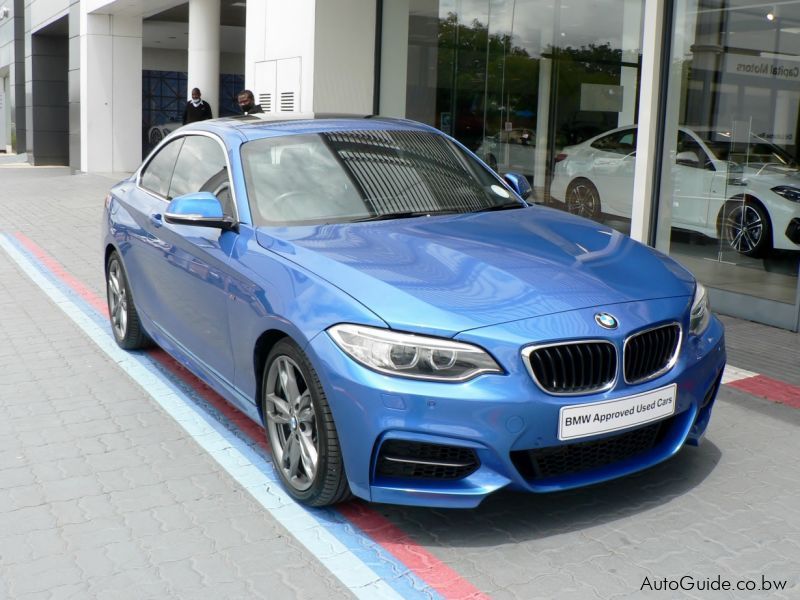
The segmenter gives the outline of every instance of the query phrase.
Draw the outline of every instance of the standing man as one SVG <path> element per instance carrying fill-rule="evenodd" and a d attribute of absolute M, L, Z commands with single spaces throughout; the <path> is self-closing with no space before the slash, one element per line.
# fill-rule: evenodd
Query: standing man
<path fill-rule="evenodd" d="M 183 124 L 210 119 L 213 117 L 211 108 L 208 102 L 201 99 L 201 93 L 199 88 L 192 88 L 191 99 L 187 103 L 183 115 Z"/>
<path fill-rule="evenodd" d="M 263 110 L 260 104 L 256 104 L 252 91 L 245 89 L 238 93 L 237 98 L 238 104 L 244 115 L 247 115 L 257 113 L 263 113 Z"/>

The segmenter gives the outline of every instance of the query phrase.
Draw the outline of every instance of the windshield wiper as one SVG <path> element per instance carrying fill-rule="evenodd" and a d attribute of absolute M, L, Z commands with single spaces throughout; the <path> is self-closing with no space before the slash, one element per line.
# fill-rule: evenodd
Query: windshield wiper
<path fill-rule="evenodd" d="M 463 211 L 455 210 L 442 210 L 438 211 L 409 211 L 388 213 L 353 219 L 352 222 L 359 222 L 378 221 L 411 218 L 423 216 L 436 216 L 448 214 L 460 213 Z"/>
<path fill-rule="evenodd" d="M 526 207 L 522 204 L 517 202 L 511 202 L 487 207 L 473 211 L 472 212 L 480 213 L 483 212 L 488 212 L 521 208 Z"/>

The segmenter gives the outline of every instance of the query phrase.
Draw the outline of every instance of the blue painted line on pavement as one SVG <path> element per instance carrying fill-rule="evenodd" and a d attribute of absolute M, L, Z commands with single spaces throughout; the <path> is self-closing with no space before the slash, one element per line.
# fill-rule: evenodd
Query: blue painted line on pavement
<path fill-rule="evenodd" d="M 145 352 L 132 352 L 121 350 L 113 339 L 107 319 L 56 275 L 12 236 L 0 232 L 0 244 L 9 256 L 84 332 L 91 340 L 113 360 L 182 426 L 235 479 L 346 586 L 359 598 L 414 598 L 439 599 L 440 595 L 382 547 L 336 511 L 328 509 L 309 509 L 298 504 L 284 492 L 268 454 L 193 389 L 179 380 L 154 358 Z"/>

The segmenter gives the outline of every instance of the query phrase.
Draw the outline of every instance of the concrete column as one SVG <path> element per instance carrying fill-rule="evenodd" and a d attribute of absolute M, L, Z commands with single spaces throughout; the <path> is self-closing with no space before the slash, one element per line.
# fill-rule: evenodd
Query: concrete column
<path fill-rule="evenodd" d="M 662 150 L 657 145 L 659 121 L 659 87 L 661 70 L 669 67 L 662 62 L 661 48 L 664 35 L 664 12 L 667 0 L 649 0 L 645 3 L 643 33 L 642 70 L 639 109 L 637 147 L 634 182 L 630 237 L 647 244 L 650 239 L 650 228 L 653 205 L 652 193 L 654 189 L 656 174 L 656 164 Z M 657 247 L 663 250 L 669 242 L 668 235 L 665 240 L 661 240 Z M 663 198 L 661 204 L 670 201 Z"/>
<path fill-rule="evenodd" d="M 220 0 L 189 0 L 188 72 L 187 89 L 187 100 L 194 86 L 199 88 L 203 99 L 210 103 L 214 117 L 219 115 L 220 37 Z"/>
<path fill-rule="evenodd" d="M 360 114 L 369 114 L 373 112 L 375 53 L 376 3 L 372 0 L 316 0 L 314 28 L 313 99 L 313 111 L 318 112 L 348 112 Z M 290 81 L 283 86 L 279 70 L 277 91 L 280 95 L 283 89 L 289 89 Z"/>
<path fill-rule="evenodd" d="M 409 0 L 395 0 L 383 4 L 380 93 L 380 114 L 386 116 L 404 118 L 406 114 L 406 104 L 409 36 Z"/>
<path fill-rule="evenodd" d="M 551 126 L 550 106 L 554 71 L 553 59 L 549 55 L 561 44 L 556 36 L 560 28 L 556 23 L 560 16 L 561 4 L 556 4 L 552 13 L 552 19 L 548 19 L 546 13 L 537 24 L 540 36 L 538 96 L 537 100 L 536 139 L 534 158 L 533 197 L 537 199 L 545 199 L 550 191 L 547 179 L 548 169 L 549 134 Z"/>
<path fill-rule="evenodd" d="M 27 130 L 26 91 L 26 77 L 25 73 L 26 57 L 26 48 L 25 11 L 24 0 L 13 0 L 12 11 L 4 25 L 8 43 L 0 50 L 9 59 L 7 78 L 6 101 L 8 121 L 7 126 L 8 151 L 15 153 L 25 153 L 27 149 L 26 134 Z"/>
<path fill-rule="evenodd" d="M 81 170 L 87 172 L 132 172 L 141 163 L 142 33 L 142 17 L 126 17 L 89 13 L 82 2 L 80 32 L 80 118 Z"/>
<path fill-rule="evenodd" d="M 8 115 L 6 95 L 9 88 L 8 83 L 8 79 L 4 76 L 0 76 L 0 150 L 10 152 L 11 146 L 8 136 L 10 118 L 6 115 Z"/>
<path fill-rule="evenodd" d="M 81 170 L 81 137 L 80 72 L 81 56 L 80 50 L 81 38 L 80 34 L 81 12 L 79 2 L 73 1 L 69 8 L 68 25 L 68 45 L 69 49 L 68 68 L 68 116 L 69 126 L 68 139 L 69 165 L 73 171 Z"/>

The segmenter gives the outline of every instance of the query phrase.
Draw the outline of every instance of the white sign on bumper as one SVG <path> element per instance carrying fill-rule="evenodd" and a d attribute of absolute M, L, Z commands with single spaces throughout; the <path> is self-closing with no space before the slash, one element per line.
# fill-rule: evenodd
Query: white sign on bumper
<path fill-rule="evenodd" d="M 569 440 L 618 430 L 660 419 L 674 414 L 676 407 L 677 385 L 673 384 L 663 388 L 619 399 L 589 404 L 568 406 L 560 408 L 559 429 L 558 434 L 559 440 Z"/>

